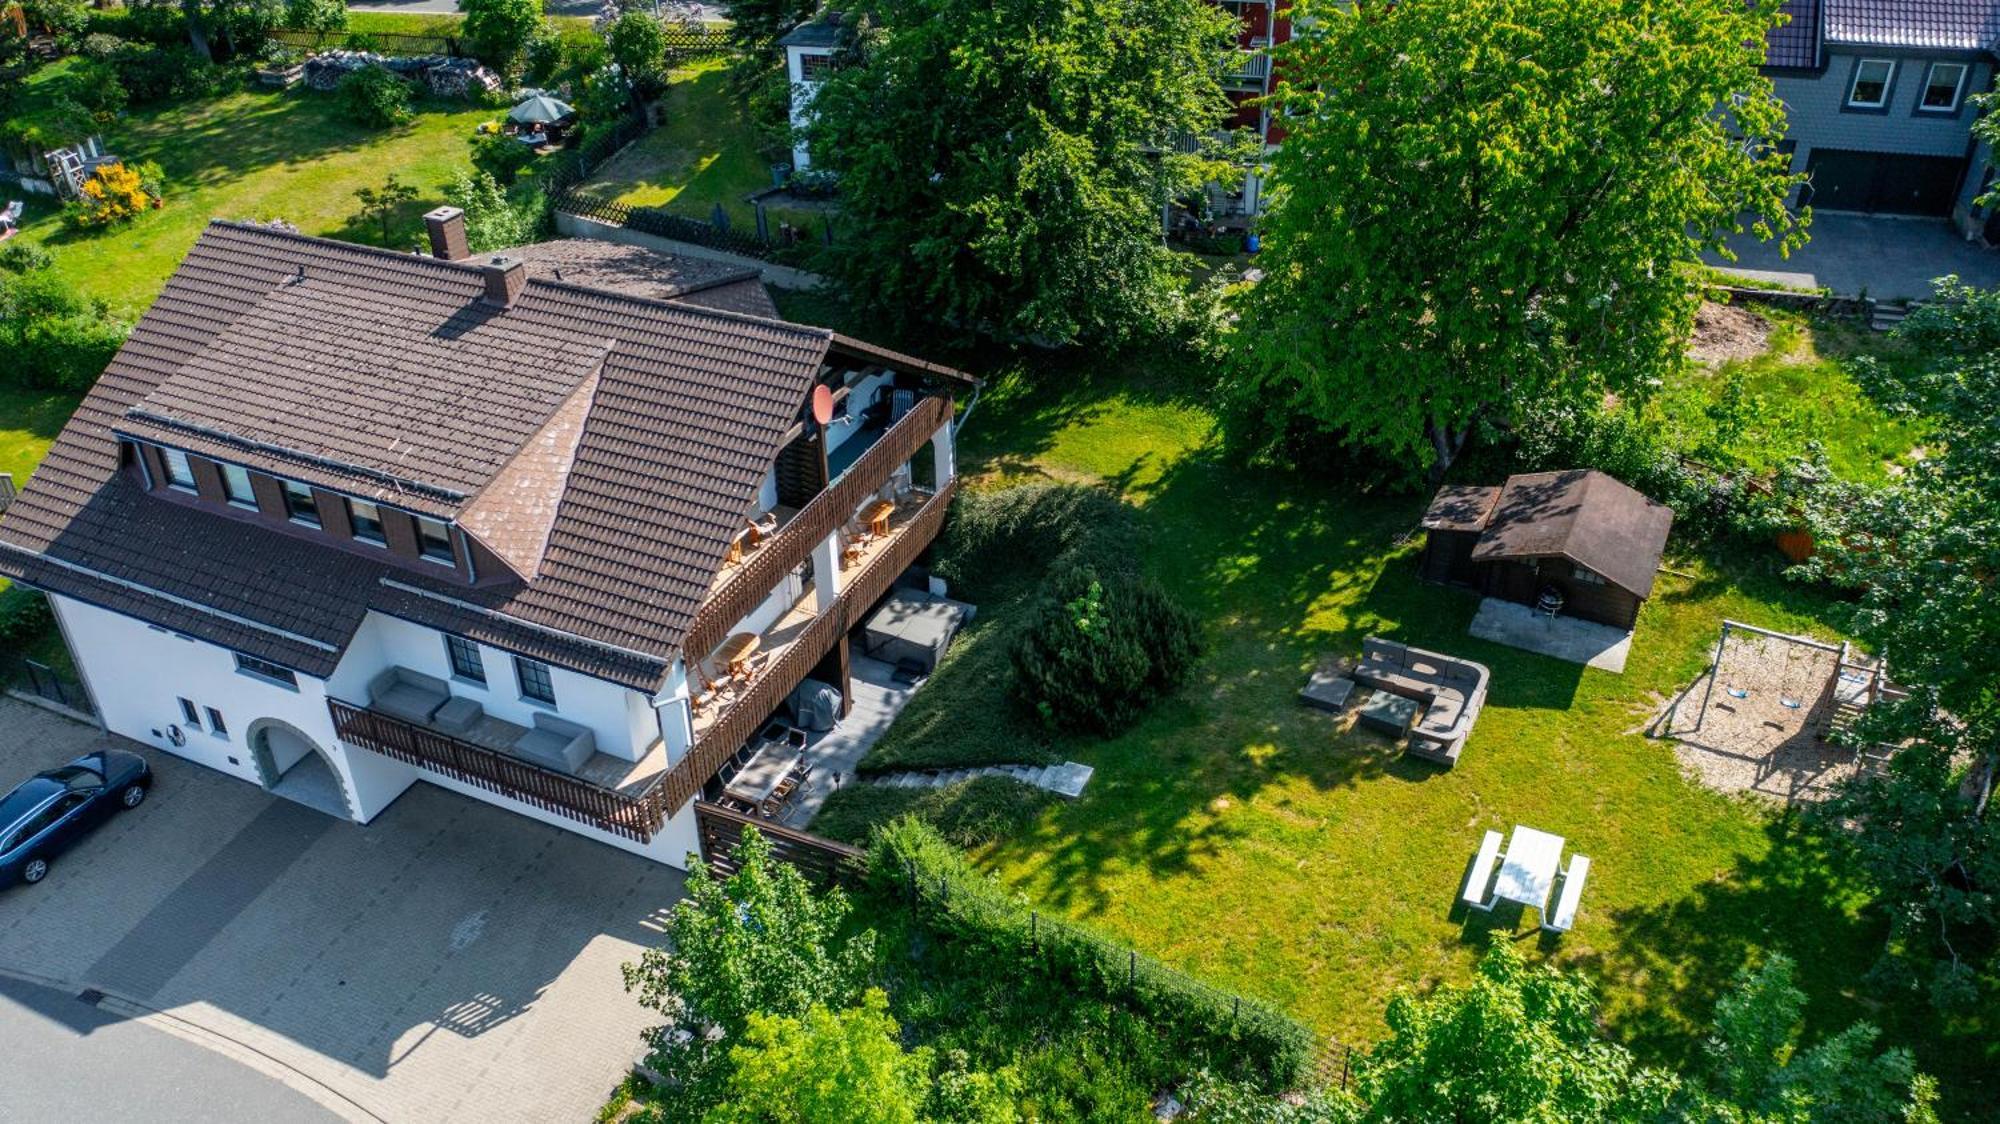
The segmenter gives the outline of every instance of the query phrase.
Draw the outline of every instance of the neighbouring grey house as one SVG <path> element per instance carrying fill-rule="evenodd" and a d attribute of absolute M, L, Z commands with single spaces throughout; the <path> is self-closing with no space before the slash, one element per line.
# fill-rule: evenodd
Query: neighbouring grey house
<path fill-rule="evenodd" d="M 1971 135 L 1977 112 L 1970 98 L 1992 88 L 2000 31 L 2000 0 L 1787 0 L 1782 7 L 1792 20 L 1768 34 L 1765 70 L 1787 108 L 1794 170 L 1810 174 L 1799 201 L 1823 210 L 1948 217 L 1966 234 L 2000 242 L 2000 223 L 1972 202 L 1995 176 L 1989 151 Z"/>

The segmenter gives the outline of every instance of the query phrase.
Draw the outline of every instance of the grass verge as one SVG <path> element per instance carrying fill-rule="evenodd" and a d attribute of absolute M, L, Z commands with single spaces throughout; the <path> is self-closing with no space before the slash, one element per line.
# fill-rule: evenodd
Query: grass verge
<path fill-rule="evenodd" d="M 1029 826 L 1057 797 L 1048 791 L 1002 776 L 990 775 L 939 788 L 899 788 L 876 784 L 851 784 L 832 793 L 810 826 L 815 833 L 858 845 L 866 844 L 871 828 L 912 814 L 936 827 L 943 836 L 959 847 L 974 848 Z"/>

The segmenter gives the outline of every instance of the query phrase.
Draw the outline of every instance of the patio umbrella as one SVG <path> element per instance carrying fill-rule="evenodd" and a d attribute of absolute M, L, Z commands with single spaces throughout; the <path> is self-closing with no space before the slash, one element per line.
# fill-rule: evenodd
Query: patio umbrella
<path fill-rule="evenodd" d="M 555 123 L 573 116 L 575 111 L 566 103 L 546 95 L 536 95 L 522 101 L 509 112 L 507 120 L 520 124 L 534 125 Z"/>

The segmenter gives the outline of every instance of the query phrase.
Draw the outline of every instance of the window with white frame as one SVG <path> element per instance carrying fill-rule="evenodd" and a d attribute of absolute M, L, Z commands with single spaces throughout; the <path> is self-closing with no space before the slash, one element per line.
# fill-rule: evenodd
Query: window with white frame
<path fill-rule="evenodd" d="M 831 73 L 833 61 L 831 54 L 800 54 L 800 73 L 802 82 L 817 83 L 825 80 Z"/>
<path fill-rule="evenodd" d="M 296 674 L 290 669 L 274 663 L 241 653 L 234 653 L 234 659 L 237 671 L 242 674 L 258 679 L 295 690 L 297 686 Z"/>
<path fill-rule="evenodd" d="M 1946 113 L 1958 110 L 1967 68 L 1966 64 L 1953 62 L 1934 62 L 1930 66 L 1917 108 L 1925 111 Z"/>
<path fill-rule="evenodd" d="M 351 529 L 354 539 L 377 546 L 387 546 L 387 539 L 378 506 L 371 502 L 351 498 L 348 502 Z"/>
<path fill-rule="evenodd" d="M 486 680 L 481 653 L 477 644 L 465 638 L 453 635 L 445 635 L 449 663 L 454 677 L 474 683 L 485 684 Z"/>
<path fill-rule="evenodd" d="M 1847 101 L 1848 106 L 1856 108 L 1881 108 L 1886 105 L 1890 83 L 1895 67 L 1893 60 L 1879 59 L 1861 59 L 1856 66 Z"/>
<path fill-rule="evenodd" d="M 555 707 L 556 701 L 549 665 L 521 656 L 515 656 L 514 662 L 518 685 L 522 698 Z"/>
<path fill-rule="evenodd" d="M 192 472 L 190 459 L 186 453 L 179 450 L 164 448 L 160 450 L 165 467 L 169 486 L 192 493 L 198 489 Z"/>
<path fill-rule="evenodd" d="M 439 520 L 418 516 L 416 520 L 418 531 L 421 556 L 427 560 L 448 565 L 456 565 L 456 560 L 447 524 Z"/>
<path fill-rule="evenodd" d="M 322 525 L 316 496 L 310 487 L 300 482 L 287 480 L 283 482 L 286 510 L 289 517 L 293 522 L 316 528 Z"/>
<path fill-rule="evenodd" d="M 258 506 L 248 471 L 240 466 L 221 462 L 220 468 L 228 501 L 231 505 L 254 510 Z"/>

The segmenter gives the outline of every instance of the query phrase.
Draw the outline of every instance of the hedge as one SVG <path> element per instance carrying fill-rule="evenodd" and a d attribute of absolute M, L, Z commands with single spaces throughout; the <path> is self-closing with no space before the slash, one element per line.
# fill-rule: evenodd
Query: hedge
<path fill-rule="evenodd" d="M 873 892 L 915 905 L 914 915 L 927 930 L 953 945 L 951 952 L 965 972 L 1041 976 L 1047 983 L 1124 1007 L 1146 1022 L 1185 1057 L 1189 1074 L 1204 1067 L 1274 1094 L 1302 1086 L 1318 1042 L 1310 1029 L 1264 1002 L 1221 991 L 1075 925 L 1037 915 L 992 879 L 980 876 L 936 830 L 913 818 L 905 818 L 875 831 L 868 855 L 869 884 Z"/>

